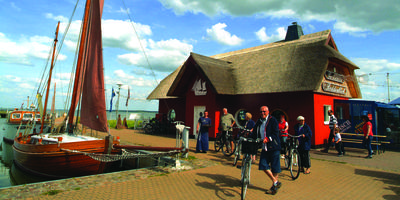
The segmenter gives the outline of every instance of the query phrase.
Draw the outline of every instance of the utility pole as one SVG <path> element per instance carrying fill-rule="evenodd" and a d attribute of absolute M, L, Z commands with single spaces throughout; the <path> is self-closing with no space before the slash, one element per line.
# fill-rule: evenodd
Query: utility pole
<path fill-rule="evenodd" d="M 390 101 L 390 86 L 389 83 L 390 85 L 389 80 L 389 73 L 387 73 L 387 81 L 388 95 L 388 104 Z"/>

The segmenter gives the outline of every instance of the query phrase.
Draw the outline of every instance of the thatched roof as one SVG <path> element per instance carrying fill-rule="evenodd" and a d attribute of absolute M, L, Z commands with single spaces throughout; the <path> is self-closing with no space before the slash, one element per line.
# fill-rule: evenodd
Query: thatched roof
<path fill-rule="evenodd" d="M 328 65 L 329 60 L 334 60 L 339 61 L 352 70 L 359 68 L 327 43 L 330 37 L 330 30 L 320 32 L 301 36 L 299 40 L 285 41 L 280 41 L 273 43 L 226 53 L 216 55 L 209 57 L 193 53 L 189 57 L 183 65 L 163 80 L 160 84 L 148 97 L 148 99 L 161 99 L 180 94 L 174 92 L 176 88 L 182 80 L 181 77 L 188 68 L 194 68 L 208 78 L 207 82 L 214 90 L 218 94 L 228 94 L 232 95 L 241 94 L 273 93 L 278 92 L 315 91 L 320 88 L 323 77 Z"/>

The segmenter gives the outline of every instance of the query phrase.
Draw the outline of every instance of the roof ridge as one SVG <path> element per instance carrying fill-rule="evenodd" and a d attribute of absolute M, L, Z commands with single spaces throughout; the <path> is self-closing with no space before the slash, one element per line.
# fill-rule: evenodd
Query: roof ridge
<path fill-rule="evenodd" d="M 327 38 L 329 34 L 332 31 L 329 29 L 327 30 L 326 30 L 301 36 L 299 40 L 286 41 L 282 40 L 257 46 L 229 52 L 227 52 L 210 56 L 211 58 L 220 59 L 228 57 L 235 55 L 238 55 L 247 53 L 260 50 L 262 49 L 278 47 L 284 45 L 302 42 L 318 38 Z"/>

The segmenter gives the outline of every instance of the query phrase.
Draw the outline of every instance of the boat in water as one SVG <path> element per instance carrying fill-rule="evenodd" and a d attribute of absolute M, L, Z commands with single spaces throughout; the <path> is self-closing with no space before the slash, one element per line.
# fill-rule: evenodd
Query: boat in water
<path fill-rule="evenodd" d="M 170 147 L 151 147 L 124 145 L 120 145 L 119 139 L 112 136 L 109 129 L 106 113 L 105 90 L 103 68 L 102 35 L 101 30 L 101 19 L 103 4 L 103 0 L 87 0 L 85 8 L 78 52 L 78 57 L 76 66 L 71 98 L 68 114 L 63 121 L 49 131 L 44 130 L 44 116 L 46 116 L 46 110 L 51 82 L 51 75 L 54 64 L 54 55 L 56 48 L 58 29 L 58 25 L 54 42 L 52 59 L 48 77 L 44 107 L 41 122 L 41 130 L 37 133 L 31 133 L 28 131 L 19 134 L 14 140 L 13 148 L 14 162 L 16 166 L 32 174 L 54 178 L 62 178 L 73 177 L 103 173 L 110 165 L 119 160 L 129 159 L 143 157 L 156 157 L 169 156 L 188 151 L 188 148 Z M 84 135 L 86 128 L 103 133 L 98 135 L 107 135 L 103 138 Z M 138 153 L 130 153 L 131 150 L 135 150 L 158 151 L 147 155 Z M 75 117 L 75 112 L 79 115 Z"/>
<path fill-rule="evenodd" d="M 41 123 L 41 119 L 40 112 L 32 110 L 26 109 L 18 110 L 20 109 L 16 109 L 12 111 L 7 113 L 7 119 L 4 125 L 3 124 L 2 135 L 2 141 L 12 145 L 14 142 L 15 137 L 17 136 L 16 132 L 24 132 L 27 128 L 31 131 L 30 133 L 38 132 L 41 128 L 42 124 Z M 47 132 L 49 127 L 50 122 L 47 118 L 44 123 L 44 128 Z"/>
<path fill-rule="evenodd" d="M 43 122 L 39 133 L 21 133 L 14 139 L 13 150 L 15 164 L 22 169 L 31 173 L 43 176 L 62 178 L 96 174 L 102 173 L 109 162 L 101 162 L 109 155 L 121 153 L 121 149 L 113 149 L 113 145 L 119 144 L 119 141 L 109 134 L 109 129 L 106 114 L 106 109 L 104 83 L 102 50 L 101 17 L 103 5 L 103 0 L 87 0 L 86 4 L 84 18 L 80 38 L 73 90 L 72 91 L 71 102 L 68 115 L 61 124 L 65 126 L 64 128 L 56 128 L 49 133 L 43 130 Z M 47 90 L 45 98 L 44 111 L 42 118 L 46 115 L 46 110 L 52 70 L 54 65 L 54 56 L 56 49 L 58 30 L 59 25 L 58 23 L 53 49 L 53 53 L 47 86 Z M 93 130 L 107 133 L 106 138 L 99 138 L 83 135 L 83 126 Z M 74 115 L 79 103 L 80 107 L 79 125 L 73 120 L 78 118 Z"/>

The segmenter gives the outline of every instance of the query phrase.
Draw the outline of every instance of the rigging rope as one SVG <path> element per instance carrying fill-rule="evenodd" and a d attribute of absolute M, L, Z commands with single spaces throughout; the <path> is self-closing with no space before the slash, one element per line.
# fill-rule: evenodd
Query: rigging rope
<path fill-rule="evenodd" d="M 146 154 L 135 153 L 131 153 L 123 149 L 122 150 L 122 155 L 109 154 L 105 154 L 91 153 L 83 152 L 76 150 L 62 149 L 60 150 L 72 153 L 79 153 L 90 157 L 95 160 L 103 162 L 112 162 L 120 160 L 138 158 L 157 158 L 167 156 L 172 156 L 181 153 L 181 151 L 177 150 L 175 150 L 167 152 L 162 152 Z"/>
<path fill-rule="evenodd" d="M 141 39 L 139 35 L 136 30 L 135 25 L 134 27 L 133 21 L 131 17 L 125 4 L 124 0 L 122 0 L 123 5 L 128 16 L 130 20 L 132 26 L 136 35 L 142 51 L 148 65 L 151 71 L 151 73 L 153 77 L 156 84 L 157 85 L 159 85 L 159 83 L 157 79 L 153 69 L 150 63 L 147 55 L 144 48 L 142 42 L 141 44 Z"/>

